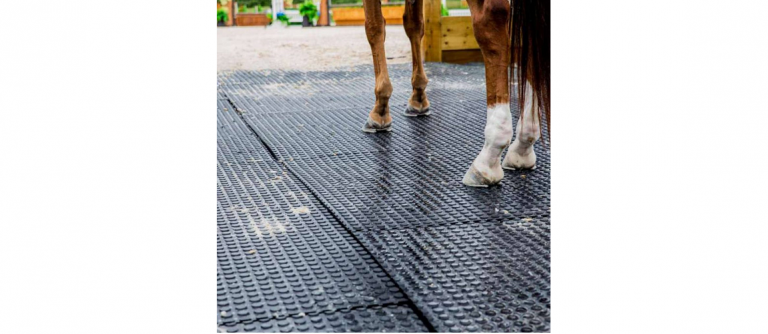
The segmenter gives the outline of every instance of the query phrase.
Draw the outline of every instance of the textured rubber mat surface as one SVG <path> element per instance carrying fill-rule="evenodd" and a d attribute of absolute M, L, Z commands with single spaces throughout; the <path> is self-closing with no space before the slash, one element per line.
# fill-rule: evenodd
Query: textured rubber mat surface
<path fill-rule="evenodd" d="M 432 105 L 433 116 L 421 118 L 404 117 L 394 106 L 400 100 L 404 105 L 410 93 L 410 66 L 393 67 L 390 71 L 393 83 L 400 82 L 405 95 L 391 97 L 394 132 L 371 135 L 360 130 L 372 103 L 372 76 L 364 69 L 348 72 L 272 72 L 266 76 L 259 76 L 257 72 L 238 73 L 227 77 L 238 88 L 226 90 L 228 94 L 235 89 L 242 94 L 242 86 L 249 85 L 248 97 L 257 100 L 276 98 L 284 108 L 271 109 L 267 106 L 238 105 L 246 121 L 277 156 L 352 230 L 396 229 L 476 221 L 489 222 L 549 214 L 549 154 L 537 144 L 537 170 L 507 171 L 501 186 L 490 189 L 475 189 L 464 187 L 461 183 L 464 174 L 483 144 L 486 105 L 483 67 L 429 64 L 437 74 L 431 77 L 427 92 Z M 344 98 L 343 109 L 328 110 L 328 103 L 304 104 L 305 92 L 329 98 Z M 280 87 L 279 93 L 263 87 Z"/>
<path fill-rule="evenodd" d="M 397 273 L 399 283 L 438 331 L 506 331 L 524 332 L 549 330 L 550 271 L 549 262 L 549 222 L 547 218 L 504 222 L 500 224 L 482 224 L 470 223 L 393 231 L 380 231 L 363 234 L 363 242 L 382 262 L 388 271 Z"/>
<path fill-rule="evenodd" d="M 336 155 L 346 153 L 361 153 L 398 151 L 420 149 L 424 156 L 436 153 L 459 153 L 464 150 L 478 151 L 484 142 L 482 137 L 473 132 L 478 129 L 482 135 L 485 123 L 485 100 L 460 101 L 433 108 L 441 117 L 431 117 L 415 118 L 402 116 L 402 112 L 393 113 L 393 132 L 371 135 L 361 131 L 362 126 L 368 114 L 367 110 L 360 108 L 348 108 L 335 110 L 259 115 L 246 115 L 245 119 L 282 160 L 314 158 L 320 156 Z M 447 129 L 456 130 L 457 127 L 465 127 L 465 131 L 446 131 Z"/>
<path fill-rule="evenodd" d="M 237 115 L 222 103 L 218 112 L 219 128 L 217 158 L 218 175 L 217 236 L 217 253 L 218 257 L 217 282 L 218 324 L 234 326 L 238 324 L 268 323 L 298 315 L 311 315 L 363 307 L 401 303 L 405 301 L 400 290 L 364 249 L 300 184 L 296 183 L 287 171 L 273 160 Z"/>
<path fill-rule="evenodd" d="M 308 72 L 262 71 L 240 71 L 219 73 L 219 86 L 239 109 L 246 114 L 265 114 L 291 112 L 300 112 L 312 110 L 333 110 L 354 107 L 371 110 L 374 100 L 374 82 L 370 67 L 354 67 L 348 71 Z M 468 78 L 460 82 L 449 81 L 432 83 L 428 87 L 428 93 L 434 93 L 434 98 L 449 100 L 485 99 L 485 91 L 469 88 L 484 84 L 482 66 L 465 66 L 461 70 L 450 66 L 437 65 L 427 71 L 427 75 L 435 78 L 461 76 Z M 390 100 L 393 111 L 403 111 L 411 91 L 411 70 L 409 64 L 390 65 L 390 79 L 394 89 Z"/>
<path fill-rule="evenodd" d="M 393 117 L 398 127 L 391 133 L 368 135 L 358 129 L 359 116 L 345 109 L 336 112 L 326 111 L 311 113 L 261 117 L 255 127 L 257 133 L 265 132 L 264 140 L 276 153 L 349 228 L 355 230 L 398 229 L 471 221 L 486 222 L 533 216 L 549 215 L 549 157 L 540 148 L 536 170 L 505 171 L 506 176 L 499 187 L 480 189 L 466 187 L 461 183 L 461 179 L 482 145 L 483 118 L 475 115 L 457 116 L 458 112 L 414 119 L 400 116 Z M 313 129 L 292 133 L 287 118 L 294 119 L 325 119 L 328 130 L 317 130 L 321 125 Z M 459 111 L 462 107 L 485 106 L 481 103 L 457 103 L 445 109 Z M 278 126 L 262 126 L 279 118 Z M 445 131 L 440 129 L 457 129 L 452 131 Z"/>
<path fill-rule="evenodd" d="M 321 313 L 314 315 L 294 315 L 288 318 L 251 323 L 219 326 L 219 332 L 342 332 L 426 332 L 427 328 L 409 308 L 400 306 L 389 306 L 387 307 L 373 307 L 366 309 Z"/>
<path fill-rule="evenodd" d="M 442 331 L 549 332 L 550 315 L 549 258 L 550 156 L 541 144 L 536 145 L 537 169 L 506 171 L 501 185 L 488 188 L 466 188 L 460 181 L 482 146 L 486 112 L 484 67 L 427 63 L 426 70 L 430 81 L 427 91 L 433 113 L 430 117 L 411 118 L 402 116 L 410 91 L 411 65 L 390 65 L 389 70 L 394 92 L 390 100 L 394 131 L 369 135 L 360 130 L 373 103 L 373 71 L 370 66 L 323 72 L 243 71 L 220 73 L 217 91 L 220 106 L 219 153 L 219 272 L 219 326 L 227 331 L 423 331 L 429 329 Z M 255 260 L 252 255 L 264 253 L 272 260 Z M 263 239 L 260 246 L 250 245 L 255 235 Z M 312 293 L 322 285 L 324 295 L 319 298 Z M 234 107 L 237 113 L 222 113 L 221 109 Z"/>

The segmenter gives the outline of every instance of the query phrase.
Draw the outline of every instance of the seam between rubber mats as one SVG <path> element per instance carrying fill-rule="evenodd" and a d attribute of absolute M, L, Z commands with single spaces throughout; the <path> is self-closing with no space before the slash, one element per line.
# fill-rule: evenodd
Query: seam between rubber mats
<path fill-rule="evenodd" d="M 425 326 L 429 332 L 438 332 L 428 319 L 404 291 L 405 291 L 379 261 L 375 255 L 360 240 L 356 234 L 341 222 L 340 218 L 330 209 L 324 201 L 320 200 L 311 188 L 292 170 L 284 163 L 278 160 L 272 149 L 270 147 L 242 116 L 242 114 L 226 94 L 226 92 L 222 92 L 226 101 L 233 109 L 247 127 L 267 150 L 274 162 L 284 166 L 288 172 L 292 174 L 300 184 L 307 188 L 316 199 L 318 204 L 327 210 L 333 217 L 336 224 L 340 225 L 371 258 L 375 264 L 379 267 L 400 291 L 403 292 L 403 297 L 407 300 L 395 303 L 387 303 L 376 305 L 371 305 L 352 307 L 348 309 L 351 310 L 369 309 L 394 305 L 399 306 L 406 306 L 411 309 L 414 313 Z M 244 322 L 240 321 L 237 323 L 248 324 L 258 322 L 258 320 L 251 322 Z M 323 314 L 323 312 L 313 312 L 313 314 L 305 313 L 306 315 Z M 274 317 L 275 320 L 280 320 Z M 288 318 L 289 316 L 282 318 Z"/>

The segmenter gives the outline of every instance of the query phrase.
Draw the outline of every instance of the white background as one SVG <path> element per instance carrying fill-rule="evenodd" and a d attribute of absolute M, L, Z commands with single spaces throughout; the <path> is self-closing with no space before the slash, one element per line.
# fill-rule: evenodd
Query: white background
<path fill-rule="evenodd" d="M 587 333 L 768 331 L 766 297 L 768 241 L 766 207 L 766 130 L 768 61 L 768 4 L 756 1 L 651 1 L 553 1 L 552 284 L 552 328 L 554 333 Z M 215 95 L 216 49 L 212 5 L 172 2 L 135 3 L 36 1 L 34 5 L 8 4 L 0 26 L 0 315 L 0 332 L 214 333 L 215 303 Z"/>

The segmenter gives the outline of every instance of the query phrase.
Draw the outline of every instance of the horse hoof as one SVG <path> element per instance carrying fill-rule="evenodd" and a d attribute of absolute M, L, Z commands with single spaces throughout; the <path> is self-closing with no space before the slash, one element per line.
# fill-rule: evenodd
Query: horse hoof
<path fill-rule="evenodd" d="M 369 115 L 367 120 L 362 129 L 363 132 L 370 133 L 383 132 L 388 132 L 392 131 L 392 129 L 391 122 L 383 125 L 379 123 L 372 120 Z"/>
<path fill-rule="evenodd" d="M 536 169 L 536 156 L 533 150 L 528 154 L 522 155 L 510 148 L 502 164 L 502 168 L 510 170 L 521 169 Z"/>
<path fill-rule="evenodd" d="M 497 165 L 498 170 L 490 170 L 488 173 L 484 173 L 478 170 L 473 163 L 463 178 L 462 183 L 467 186 L 474 187 L 486 187 L 497 184 L 500 182 L 503 177 L 503 170 Z"/>
<path fill-rule="evenodd" d="M 409 106 L 408 106 L 404 113 L 405 116 L 410 117 L 427 116 L 431 114 L 430 109 L 429 107 L 426 108 L 422 110 Z"/>

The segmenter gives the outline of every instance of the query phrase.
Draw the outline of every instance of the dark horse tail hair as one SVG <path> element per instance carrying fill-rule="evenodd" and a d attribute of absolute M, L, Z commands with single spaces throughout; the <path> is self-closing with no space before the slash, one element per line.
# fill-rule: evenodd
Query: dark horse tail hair
<path fill-rule="evenodd" d="M 538 103 L 539 119 L 542 115 L 546 118 L 548 138 L 551 132 L 550 119 L 550 0 L 511 0 L 511 18 L 509 26 L 511 39 L 511 61 L 517 64 L 517 81 L 518 105 L 522 117 L 525 103 L 526 81 L 530 82 L 533 89 L 533 99 Z M 510 77 L 510 87 L 512 87 L 512 79 L 513 73 Z"/>

